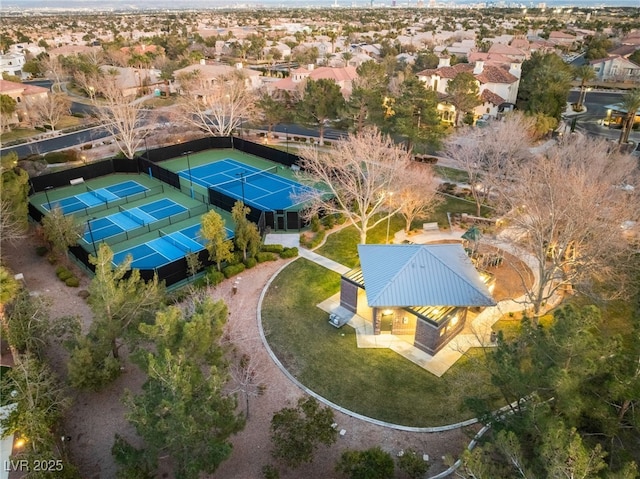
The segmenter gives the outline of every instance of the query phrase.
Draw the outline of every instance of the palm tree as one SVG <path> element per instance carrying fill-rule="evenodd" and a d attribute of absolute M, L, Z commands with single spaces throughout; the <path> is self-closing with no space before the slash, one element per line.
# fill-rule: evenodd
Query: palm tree
<path fill-rule="evenodd" d="M 626 113 L 623 119 L 621 135 L 619 140 L 619 144 L 626 143 L 628 142 L 629 136 L 635 121 L 636 114 L 640 107 L 640 88 L 636 88 L 627 92 L 622 98 L 621 105 L 622 109 L 626 110 Z"/>
<path fill-rule="evenodd" d="M 583 104 L 585 99 L 587 89 L 586 84 L 596 78 L 595 72 L 589 64 L 584 65 L 580 66 L 575 69 L 575 78 L 579 78 L 581 80 L 580 89 L 581 87 L 580 94 L 575 110 L 580 112 L 583 108 Z"/>

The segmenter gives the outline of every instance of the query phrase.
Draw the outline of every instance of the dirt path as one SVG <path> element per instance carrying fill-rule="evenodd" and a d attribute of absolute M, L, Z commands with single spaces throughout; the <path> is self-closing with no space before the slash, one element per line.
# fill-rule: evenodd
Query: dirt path
<path fill-rule="evenodd" d="M 270 455 L 269 424 L 273 413 L 287 406 L 294 405 L 303 392 L 290 382 L 269 357 L 259 338 L 256 314 L 259 295 L 267 281 L 282 264 L 282 260 L 277 262 L 262 264 L 244 274 L 238 284 L 238 294 L 232 294 L 233 279 L 225 282 L 209 292 L 213 297 L 225 299 L 230 307 L 229 332 L 240 351 L 246 352 L 258 360 L 258 370 L 267 389 L 262 396 L 250 398 L 250 416 L 244 430 L 233 438 L 234 449 L 232 454 L 210 478 L 245 479 L 262 477 L 261 468 L 272 461 Z M 98 393 L 72 393 L 75 402 L 68 414 L 64 426 L 64 434 L 73 438 L 68 445 L 74 462 L 80 467 L 83 477 L 94 479 L 110 479 L 115 477 L 116 467 L 110 452 L 116 432 L 137 444 L 135 433 L 124 418 L 125 410 L 121 400 L 124 390 L 138 392 L 144 380 L 143 374 L 134 366 L 128 366 L 122 376 L 108 388 Z M 362 449 L 377 445 L 394 454 L 410 447 L 429 456 L 434 461 L 429 473 L 435 473 L 444 469 L 441 457 L 446 454 L 457 455 L 469 441 L 468 433 L 459 430 L 442 433 L 423 434 L 402 432 L 370 424 L 336 412 L 336 420 L 339 429 L 345 429 L 346 433 L 331 448 L 322 448 L 317 454 L 314 462 L 294 471 L 281 470 L 282 479 L 305 477 L 338 477 L 333 468 L 344 448 Z M 68 288 L 55 277 L 55 269 L 46 259 L 35 255 L 36 240 L 31 237 L 16 246 L 6 246 L 2 254 L 14 273 L 23 273 L 30 291 L 49 297 L 52 301 L 51 316 L 79 315 L 86 327 L 91 323 L 91 313 L 85 301 L 78 296 L 78 290 L 87 288 L 89 280 L 83 275 L 80 288 Z M 55 370 L 64 377 L 67 354 L 61 347 L 53 346 L 50 355 Z M 240 408 L 244 412 L 244 401 L 240 400 Z M 170 477 L 165 471 L 158 477 Z"/>

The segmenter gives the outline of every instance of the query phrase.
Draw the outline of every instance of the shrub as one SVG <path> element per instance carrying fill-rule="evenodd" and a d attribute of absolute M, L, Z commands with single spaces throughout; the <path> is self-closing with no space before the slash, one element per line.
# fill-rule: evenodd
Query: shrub
<path fill-rule="evenodd" d="M 262 245 L 261 250 L 261 251 L 266 252 L 280 253 L 285 249 L 283 245 L 277 244 L 269 244 L 267 245 Z"/>
<path fill-rule="evenodd" d="M 70 277 L 65 280 L 65 282 L 66 286 L 71 287 L 78 287 L 80 283 L 79 279 L 77 277 L 73 276 Z"/>
<path fill-rule="evenodd" d="M 280 257 L 284 259 L 296 257 L 298 256 L 299 252 L 297 247 L 293 247 L 291 248 L 286 248 L 280 253 Z"/>
<path fill-rule="evenodd" d="M 256 259 L 258 263 L 261 263 L 269 261 L 275 261 L 277 258 L 275 254 L 271 252 L 260 252 L 256 254 Z"/>
<path fill-rule="evenodd" d="M 57 259 L 55 255 L 53 254 L 51 254 L 47 256 L 47 258 L 48 262 L 52 265 L 56 263 L 57 261 Z"/>
<path fill-rule="evenodd" d="M 429 464 L 413 449 L 404 450 L 404 454 L 398 458 L 397 462 L 399 468 L 403 471 L 412 479 L 418 479 L 424 477 L 429 468 Z"/>
<path fill-rule="evenodd" d="M 252 268 L 256 266 L 257 262 L 256 258 L 252 257 L 248 258 L 243 262 L 243 263 L 247 269 L 248 269 Z"/>
<path fill-rule="evenodd" d="M 48 250 L 49 249 L 45 246 L 38 246 L 36 249 L 36 254 L 41 257 L 45 256 L 47 254 Z"/>
<path fill-rule="evenodd" d="M 321 224 L 319 219 L 317 215 L 314 215 L 311 219 L 310 226 L 311 230 L 315 233 L 319 232 L 321 227 Z"/>
<path fill-rule="evenodd" d="M 227 265 L 235 265 L 239 264 L 243 262 L 243 252 L 241 251 L 237 250 L 232 253 L 232 257 L 227 263 Z"/>
<path fill-rule="evenodd" d="M 332 229 L 335 224 L 335 217 L 332 215 L 326 215 L 322 220 L 322 222 L 327 229 Z"/>
<path fill-rule="evenodd" d="M 45 161 L 49 164 L 56 164 L 70 162 L 78 160 L 78 152 L 75 150 L 65 150 L 63 151 L 59 151 L 47 153 L 44 157 Z"/>
<path fill-rule="evenodd" d="M 55 271 L 56 275 L 60 276 L 58 275 L 63 272 L 68 270 L 67 269 L 65 266 L 61 265 L 57 267 Z"/>
<path fill-rule="evenodd" d="M 238 264 L 230 265 L 223 268 L 222 272 L 225 278 L 229 278 L 236 275 L 245 270 L 245 265 L 241 263 Z"/>
<path fill-rule="evenodd" d="M 264 478 L 267 479 L 279 479 L 280 477 L 279 472 L 273 465 L 269 464 L 268 464 L 262 467 L 262 473 Z"/>
<path fill-rule="evenodd" d="M 326 146 L 330 146 L 333 144 L 329 141 L 324 141 L 324 145 Z"/>
<path fill-rule="evenodd" d="M 214 268 L 210 268 L 207 272 L 205 276 L 205 281 L 209 284 L 214 286 L 221 283 L 225 278 L 225 275 L 221 272 L 217 270 Z"/>
<path fill-rule="evenodd" d="M 58 277 L 61 281 L 65 281 L 73 277 L 73 273 L 67 270 L 64 270 L 57 274 Z"/>
<path fill-rule="evenodd" d="M 86 150 L 92 149 L 93 145 L 94 144 L 88 143 L 83 145 L 82 145 L 81 149 Z"/>
<path fill-rule="evenodd" d="M 83 290 L 78 291 L 78 296 L 81 298 L 86 300 L 90 295 L 90 293 L 86 290 L 83 289 Z"/>

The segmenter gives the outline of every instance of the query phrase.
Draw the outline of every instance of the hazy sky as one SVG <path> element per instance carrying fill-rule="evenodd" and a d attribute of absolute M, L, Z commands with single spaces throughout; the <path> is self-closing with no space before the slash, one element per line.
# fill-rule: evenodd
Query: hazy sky
<path fill-rule="evenodd" d="M 237 5 L 306 6 L 312 5 L 323 6 L 331 6 L 336 0 L 297 0 L 293 2 L 280 0 L 136 0 L 66 0 L 62 2 L 53 2 L 49 0 L 1 0 L 4 8 L 16 7 L 21 8 L 48 8 L 58 10 L 65 8 L 86 8 L 107 9 L 112 8 L 137 10 L 135 9 L 182 8 L 213 8 Z M 546 0 L 547 7 L 564 6 L 588 7 L 593 6 L 615 6 L 640 7 L 640 0 Z M 534 7 L 545 0 L 527 1 L 485 0 L 488 4 L 503 5 L 523 5 L 529 7 Z M 370 0 L 337 0 L 337 4 L 344 6 L 370 6 Z M 438 5 L 446 5 L 478 3 L 478 0 L 437 0 Z M 390 5 L 393 0 L 374 0 L 374 4 L 383 4 Z M 407 5 L 407 0 L 396 0 L 397 5 Z M 415 5 L 418 0 L 410 0 L 409 5 Z M 425 5 L 429 0 L 424 0 Z"/>

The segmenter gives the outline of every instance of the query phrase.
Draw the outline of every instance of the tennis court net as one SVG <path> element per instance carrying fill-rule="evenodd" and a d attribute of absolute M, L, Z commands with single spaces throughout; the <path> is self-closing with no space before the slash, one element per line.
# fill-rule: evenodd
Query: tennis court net
<path fill-rule="evenodd" d="M 185 253 L 190 253 L 192 252 L 191 248 L 188 247 L 174 239 L 173 237 L 168 234 L 163 232 L 162 230 L 157 230 L 159 231 L 159 235 L 161 238 L 174 246 Z"/>
<path fill-rule="evenodd" d="M 122 208 L 122 206 L 118 206 L 119 211 L 125 216 L 141 225 L 142 226 L 146 226 L 146 224 L 144 220 L 134 214 L 130 211 L 126 209 Z"/>
<path fill-rule="evenodd" d="M 98 192 L 98 191 L 93 189 L 87 185 L 86 184 L 87 191 L 92 194 L 97 198 L 106 203 L 108 203 L 111 199 Z"/>
<path fill-rule="evenodd" d="M 267 169 L 258 171 L 253 173 L 245 174 L 242 172 L 236 174 L 237 179 L 234 179 L 220 183 L 212 185 L 213 188 L 223 189 L 221 190 L 229 189 L 231 186 L 243 183 L 247 183 L 252 181 L 259 177 L 269 178 L 270 180 L 273 176 L 277 176 L 278 167 L 277 165 Z"/>

